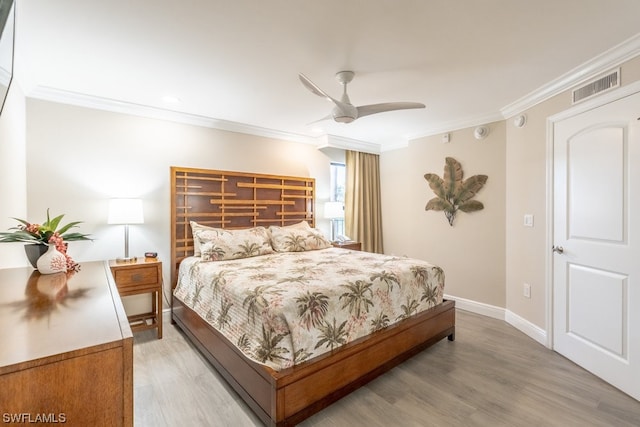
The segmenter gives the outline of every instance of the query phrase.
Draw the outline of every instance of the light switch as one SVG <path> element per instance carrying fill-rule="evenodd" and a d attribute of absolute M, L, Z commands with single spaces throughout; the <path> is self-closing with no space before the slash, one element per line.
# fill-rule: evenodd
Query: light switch
<path fill-rule="evenodd" d="M 533 227 L 534 225 L 534 216 L 531 214 L 525 214 L 524 217 L 524 226 L 529 227 Z"/>

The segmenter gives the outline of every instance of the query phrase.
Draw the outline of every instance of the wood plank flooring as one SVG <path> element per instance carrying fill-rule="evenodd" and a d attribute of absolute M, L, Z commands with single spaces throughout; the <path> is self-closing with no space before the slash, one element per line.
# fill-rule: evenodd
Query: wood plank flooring
<path fill-rule="evenodd" d="M 416 426 L 562 426 L 640 426 L 640 403 L 554 352 L 549 350 L 502 321 L 459 310 L 457 316 L 456 341 L 450 342 L 445 339 L 303 422 L 301 427 Z M 154 330 L 137 333 L 134 338 L 134 410 L 136 427 L 188 426 L 262 426 L 260 422 L 218 374 L 165 316 L 164 339 L 157 340 Z"/>

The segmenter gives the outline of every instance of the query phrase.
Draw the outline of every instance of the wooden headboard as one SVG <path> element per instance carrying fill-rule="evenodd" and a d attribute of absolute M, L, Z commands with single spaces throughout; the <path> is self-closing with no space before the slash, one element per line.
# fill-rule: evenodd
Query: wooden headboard
<path fill-rule="evenodd" d="M 305 220 L 315 228 L 314 202 L 315 192 L 315 178 L 296 177 L 176 167 L 171 167 L 171 268 L 172 286 L 175 286 L 177 278 L 177 267 L 182 259 L 193 254 L 193 244 L 190 221 L 195 221 L 201 224 L 218 228 L 235 229 L 274 225 L 284 226 Z"/>

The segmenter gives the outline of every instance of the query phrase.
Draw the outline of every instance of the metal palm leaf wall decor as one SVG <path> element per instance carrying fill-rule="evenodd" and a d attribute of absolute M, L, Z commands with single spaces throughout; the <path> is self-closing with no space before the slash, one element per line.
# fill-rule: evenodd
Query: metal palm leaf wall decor
<path fill-rule="evenodd" d="M 488 175 L 475 175 L 463 181 L 463 172 L 461 164 L 455 158 L 447 157 L 445 161 L 444 174 L 442 179 L 437 175 L 432 173 L 428 173 L 424 175 L 431 189 L 437 196 L 428 201 L 425 210 L 444 211 L 446 218 L 452 227 L 457 211 L 468 212 L 472 212 L 482 210 L 485 206 L 480 202 L 473 199 L 478 191 L 482 188 L 488 179 Z"/>

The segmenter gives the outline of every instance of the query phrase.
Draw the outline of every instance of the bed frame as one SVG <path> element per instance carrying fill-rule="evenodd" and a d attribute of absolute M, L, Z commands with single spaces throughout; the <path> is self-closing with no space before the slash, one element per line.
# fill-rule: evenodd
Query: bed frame
<path fill-rule="evenodd" d="M 400 322 L 298 365 L 279 372 L 246 358 L 242 352 L 192 310 L 172 297 L 172 322 L 178 325 L 193 343 L 265 424 L 272 426 L 290 426 L 300 422 L 445 337 L 452 341 L 455 337 L 455 309 L 453 301 L 447 301 Z M 315 227 L 314 197 L 315 183 L 313 178 L 281 176 L 171 167 L 171 256 L 172 290 L 176 286 L 178 266 L 182 259 L 193 254 L 193 245 L 189 224 L 192 219 L 198 223 L 224 228 L 244 228 L 262 225 L 287 225 L 305 220 Z"/>

